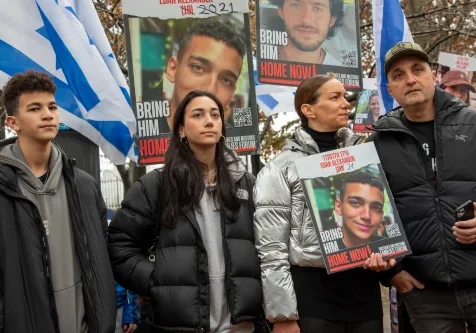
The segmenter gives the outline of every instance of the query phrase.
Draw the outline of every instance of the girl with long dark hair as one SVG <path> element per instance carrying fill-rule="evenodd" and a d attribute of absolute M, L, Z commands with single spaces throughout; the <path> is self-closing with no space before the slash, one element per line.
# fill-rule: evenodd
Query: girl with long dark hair
<path fill-rule="evenodd" d="M 142 296 L 150 296 L 153 302 L 154 316 L 150 324 L 152 331 L 187 332 L 253 332 L 253 323 L 261 318 L 262 308 L 262 292 L 260 280 L 260 263 L 254 246 L 252 193 L 255 179 L 245 169 L 239 158 L 225 144 L 225 127 L 223 106 L 213 94 L 201 91 L 191 91 L 177 107 L 174 119 L 173 133 L 163 169 L 150 172 L 135 183 L 127 193 L 121 207 L 116 213 L 109 227 L 109 252 L 115 276 L 120 284 Z"/>

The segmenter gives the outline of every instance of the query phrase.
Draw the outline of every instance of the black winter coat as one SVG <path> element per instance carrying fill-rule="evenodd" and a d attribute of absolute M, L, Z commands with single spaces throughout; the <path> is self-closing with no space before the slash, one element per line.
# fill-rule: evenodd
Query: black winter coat
<path fill-rule="evenodd" d="M 128 191 L 120 209 L 115 214 L 109 228 L 109 252 L 116 280 L 126 288 L 135 292 L 142 296 L 151 296 L 154 304 L 154 319 L 151 325 L 157 331 L 180 332 L 210 332 L 210 296 L 208 270 L 208 259 L 193 209 L 186 211 L 177 219 L 175 227 L 160 226 L 154 263 L 148 259 L 148 250 L 152 247 L 156 224 L 160 215 L 158 205 L 161 192 L 160 179 L 162 172 L 155 170 L 142 177 Z M 236 221 L 226 221 L 222 217 L 223 244 L 226 268 L 226 292 L 232 325 L 247 321 L 252 322 L 262 319 L 262 291 L 260 277 L 260 262 L 254 245 L 253 218 L 254 209 L 251 197 L 255 180 L 252 175 L 245 172 L 236 185 L 242 195 L 240 210 Z"/>
<path fill-rule="evenodd" d="M 49 274 L 51 267 L 47 238 L 41 217 L 36 205 L 24 196 L 18 186 L 17 176 L 11 167 L 0 163 L 0 333 L 46 333 L 59 332 L 52 280 Z M 116 313 L 116 295 L 114 281 L 107 252 L 106 241 L 107 224 L 106 209 L 98 184 L 89 174 L 74 167 L 74 160 L 68 158 L 63 154 L 63 171 L 74 240 L 81 267 L 85 307 L 89 333 L 114 333 Z"/>
<path fill-rule="evenodd" d="M 392 192 L 407 236 L 413 253 L 403 259 L 398 269 L 405 269 L 423 283 L 435 287 L 449 287 L 455 283 L 476 285 L 476 243 L 466 245 L 458 243 L 451 229 L 455 223 L 454 210 L 461 204 L 468 200 L 476 201 L 476 111 L 467 107 L 457 98 L 437 88 L 435 96 L 435 107 L 436 111 L 435 128 L 437 171 L 437 182 L 432 169 L 431 162 L 421 144 L 407 127 L 402 123 L 403 109 L 398 109 L 389 113 L 374 124 L 375 133 L 373 139 Z"/>

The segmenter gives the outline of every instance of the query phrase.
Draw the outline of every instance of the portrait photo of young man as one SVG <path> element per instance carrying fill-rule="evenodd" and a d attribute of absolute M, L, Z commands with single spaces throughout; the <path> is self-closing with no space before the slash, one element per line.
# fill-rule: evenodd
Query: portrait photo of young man
<path fill-rule="evenodd" d="M 170 129 L 177 105 L 188 93 L 197 89 L 203 90 L 215 94 L 225 107 L 225 120 L 229 119 L 232 112 L 230 105 L 240 104 L 240 98 L 235 96 L 238 80 L 242 70 L 243 60 L 246 55 L 246 46 L 242 35 L 231 26 L 216 20 L 201 20 L 190 27 L 180 42 L 177 54 L 168 59 L 165 75 L 168 81 L 174 85 L 173 91 L 170 101 L 170 116 L 167 120 Z"/>
<path fill-rule="evenodd" d="M 288 44 L 279 47 L 279 59 L 282 60 L 299 62 L 341 66 L 342 62 L 327 51 L 323 43 L 335 37 L 339 28 L 343 24 L 344 10 L 343 0 L 271 0 L 270 2 L 278 8 L 278 14 L 281 19 L 288 38 Z"/>
<path fill-rule="evenodd" d="M 348 175 L 344 180 L 340 189 L 340 194 L 336 197 L 334 205 L 335 213 L 342 218 L 342 227 L 343 239 L 340 248 L 350 248 L 376 241 L 383 239 L 379 234 L 384 218 L 384 203 L 385 199 L 384 192 L 384 185 L 381 179 L 368 173 L 360 172 L 355 172 Z"/>
<path fill-rule="evenodd" d="M 233 110 L 248 107 L 250 83 L 248 75 L 247 48 L 243 17 L 233 14 L 218 18 L 214 17 L 202 19 L 161 20 L 157 18 L 130 18 L 131 51 L 133 68 L 135 100 L 137 104 L 144 103 L 151 104 L 151 110 L 156 105 L 163 105 L 161 115 L 156 111 L 160 135 L 170 133 L 176 108 L 183 98 L 193 90 L 207 91 L 216 95 L 225 108 L 225 117 L 228 127 L 233 127 Z M 143 105 L 140 109 L 145 110 L 148 106 Z"/>

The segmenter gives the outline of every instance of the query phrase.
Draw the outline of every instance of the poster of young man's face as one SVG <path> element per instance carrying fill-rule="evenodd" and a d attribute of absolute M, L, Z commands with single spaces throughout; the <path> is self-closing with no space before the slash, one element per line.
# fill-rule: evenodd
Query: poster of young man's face
<path fill-rule="evenodd" d="M 394 209 L 389 200 L 388 194 L 378 168 L 376 165 L 371 165 L 363 169 L 326 178 L 319 178 L 312 180 L 312 186 L 320 221 L 319 230 L 323 231 L 340 229 L 341 236 L 337 243 L 340 249 L 351 248 L 401 235 L 395 220 Z"/>
<path fill-rule="evenodd" d="M 471 107 L 476 110 L 476 58 L 442 52 L 439 55 L 439 64 L 436 71 L 437 84 L 440 88 L 457 97 Z"/>
<path fill-rule="evenodd" d="M 372 132 L 371 125 L 377 121 L 381 115 L 383 110 L 380 106 L 378 94 L 377 90 L 371 90 L 365 89 L 360 93 L 357 104 L 356 109 L 354 123 L 353 128 L 354 132 L 364 133 L 368 133 Z"/>
<path fill-rule="evenodd" d="M 227 145 L 239 153 L 252 153 L 257 150 L 258 140 L 258 121 L 252 76 L 249 29 L 246 16 L 242 14 L 228 14 L 214 17 L 197 19 L 191 18 L 162 20 L 157 18 L 144 18 L 128 17 L 128 32 L 130 43 L 130 62 L 132 70 L 132 87 L 138 125 L 138 138 L 162 139 L 170 137 L 173 127 L 174 116 L 178 105 L 187 94 L 194 90 L 204 90 L 217 96 L 224 108 L 224 119 L 227 130 Z"/>
<path fill-rule="evenodd" d="M 372 253 L 378 253 L 387 258 L 394 258 L 411 253 L 397 209 L 374 144 L 371 142 L 330 151 L 301 158 L 294 161 L 297 173 L 302 185 L 307 206 L 304 209 L 304 214 L 308 214 L 315 229 L 320 251 L 322 255 L 324 263 L 329 274 L 357 267 L 362 267 Z M 310 220 L 304 218 L 305 224 Z"/>
<path fill-rule="evenodd" d="M 360 77 L 354 75 L 360 75 L 360 46 L 358 22 L 358 8 L 354 0 L 260 0 L 257 6 L 257 44 L 258 76 L 259 82 L 271 84 L 296 85 L 303 79 L 318 74 L 326 74 L 332 71 L 348 90 L 358 90 L 362 87 Z"/>

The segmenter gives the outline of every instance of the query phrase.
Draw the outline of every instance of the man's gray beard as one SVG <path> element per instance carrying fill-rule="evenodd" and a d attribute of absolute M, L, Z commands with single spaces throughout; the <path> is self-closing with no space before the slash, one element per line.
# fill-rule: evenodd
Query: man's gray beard
<path fill-rule="evenodd" d="M 305 52 L 313 52 L 317 50 L 322 45 L 324 41 L 318 41 L 316 44 L 308 46 L 304 45 L 296 40 L 290 33 L 287 29 L 288 38 L 294 45 L 298 50 Z"/>

